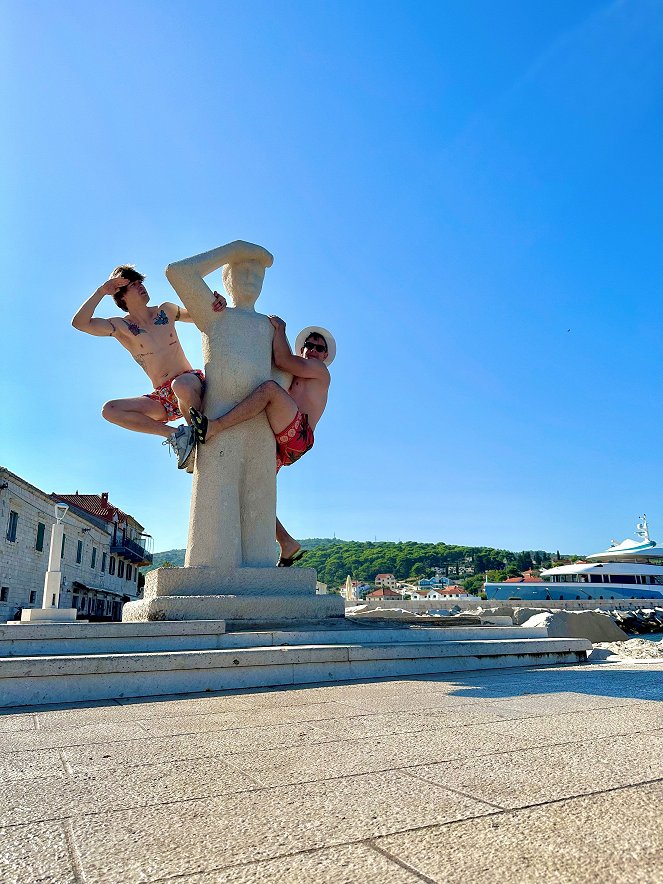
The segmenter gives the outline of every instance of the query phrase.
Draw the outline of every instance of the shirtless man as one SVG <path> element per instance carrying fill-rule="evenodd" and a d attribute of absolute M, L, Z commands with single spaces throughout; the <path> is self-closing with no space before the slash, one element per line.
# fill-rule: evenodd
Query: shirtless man
<path fill-rule="evenodd" d="M 130 430 L 161 436 L 176 452 L 180 469 L 186 469 L 195 443 L 194 433 L 190 425 L 189 408 L 201 406 L 204 383 L 204 373 L 192 368 L 183 351 L 173 324 L 178 321 L 193 322 L 186 310 L 173 303 L 165 302 L 157 307 L 148 306 L 149 296 L 143 283 L 144 277 L 130 265 L 120 265 L 81 307 L 72 320 L 73 327 L 90 335 L 115 337 L 131 354 L 148 376 L 155 391 L 140 397 L 113 400 L 104 404 L 101 415 L 108 421 Z M 94 317 L 95 309 L 106 295 L 111 295 L 117 306 L 127 314 L 106 319 Z M 212 310 L 219 312 L 226 307 L 226 300 L 215 292 Z M 167 423 L 184 416 L 186 423 L 176 429 Z"/>
<path fill-rule="evenodd" d="M 332 334 L 322 327 L 308 327 L 298 334 L 295 347 L 302 355 L 293 355 L 286 337 L 286 323 L 277 316 L 269 316 L 274 329 L 273 358 L 276 367 L 294 376 L 287 392 L 274 380 L 266 381 L 226 414 L 215 420 L 208 420 L 194 405 L 190 412 L 198 444 L 202 444 L 228 428 L 254 417 L 264 410 L 276 440 L 276 470 L 294 463 L 313 447 L 314 437 L 313 432 L 325 409 L 331 377 L 327 366 L 335 358 L 336 346 Z M 304 555 L 299 544 L 276 518 L 276 537 L 281 550 L 279 567 L 288 567 Z"/>

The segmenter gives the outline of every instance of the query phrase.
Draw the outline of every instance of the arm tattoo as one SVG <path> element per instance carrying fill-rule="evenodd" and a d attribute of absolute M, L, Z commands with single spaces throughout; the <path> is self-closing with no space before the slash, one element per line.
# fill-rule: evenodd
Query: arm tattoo
<path fill-rule="evenodd" d="M 112 320 L 108 318 L 108 321 L 112 329 L 112 331 L 109 336 L 114 336 L 116 333 L 116 328 Z"/>

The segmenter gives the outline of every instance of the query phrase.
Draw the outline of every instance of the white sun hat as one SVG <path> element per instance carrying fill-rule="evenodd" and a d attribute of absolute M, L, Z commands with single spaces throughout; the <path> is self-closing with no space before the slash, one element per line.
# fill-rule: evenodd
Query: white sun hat
<path fill-rule="evenodd" d="M 303 329 L 297 336 L 295 343 L 295 351 L 296 355 L 300 355 L 304 343 L 311 334 L 317 334 L 323 337 L 327 345 L 328 354 L 324 364 L 329 365 L 334 361 L 336 353 L 336 343 L 334 338 L 330 331 L 320 326 L 310 326 Z"/>

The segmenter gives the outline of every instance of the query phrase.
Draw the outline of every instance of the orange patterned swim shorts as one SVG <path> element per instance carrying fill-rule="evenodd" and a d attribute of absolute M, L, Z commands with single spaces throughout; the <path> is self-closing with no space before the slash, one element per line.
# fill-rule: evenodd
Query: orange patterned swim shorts
<path fill-rule="evenodd" d="M 153 393 L 145 394 L 145 398 L 150 398 L 160 403 L 163 407 L 166 413 L 165 423 L 183 416 L 178 406 L 178 402 L 172 390 L 172 382 L 177 378 L 171 378 L 170 380 L 156 388 Z M 186 374 L 194 374 L 200 379 L 202 386 L 201 392 L 204 392 L 205 386 L 205 380 L 204 373 L 200 370 L 193 370 L 185 372 L 175 377 L 180 377 Z"/>

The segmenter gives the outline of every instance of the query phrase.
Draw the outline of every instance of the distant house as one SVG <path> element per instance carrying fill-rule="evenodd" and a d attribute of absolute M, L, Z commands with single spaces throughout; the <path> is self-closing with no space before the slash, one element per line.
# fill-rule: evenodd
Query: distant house
<path fill-rule="evenodd" d="M 532 582 L 540 583 L 544 582 L 540 577 L 528 576 L 521 576 L 508 578 L 503 583 L 534 583 Z"/>
<path fill-rule="evenodd" d="M 386 587 L 381 587 L 374 590 L 366 595 L 366 599 L 373 600 L 401 599 L 401 595 Z"/>
<path fill-rule="evenodd" d="M 410 593 L 413 600 L 446 600 L 452 598 L 468 599 L 473 597 L 466 593 L 463 587 L 456 585 L 450 585 L 445 587 L 441 587 L 436 589 L 418 589 Z"/>
<path fill-rule="evenodd" d="M 412 600 L 439 600 L 443 597 L 438 589 L 417 588 L 417 589 L 410 591 L 410 596 Z"/>
<path fill-rule="evenodd" d="M 449 578 L 438 574 L 434 577 L 425 579 L 420 579 L 417 585 L 421 588 L 436 588 L 446 586 L 450 583 Z"/>
<path fill-rule="evenodd" d="M 394 590 L 397 588 L 398 584 L 397 580 L 393 574 L 386 573 L 376 575 L 375 580 L 375 585 L 377 588 L 384 587 Z"/>

